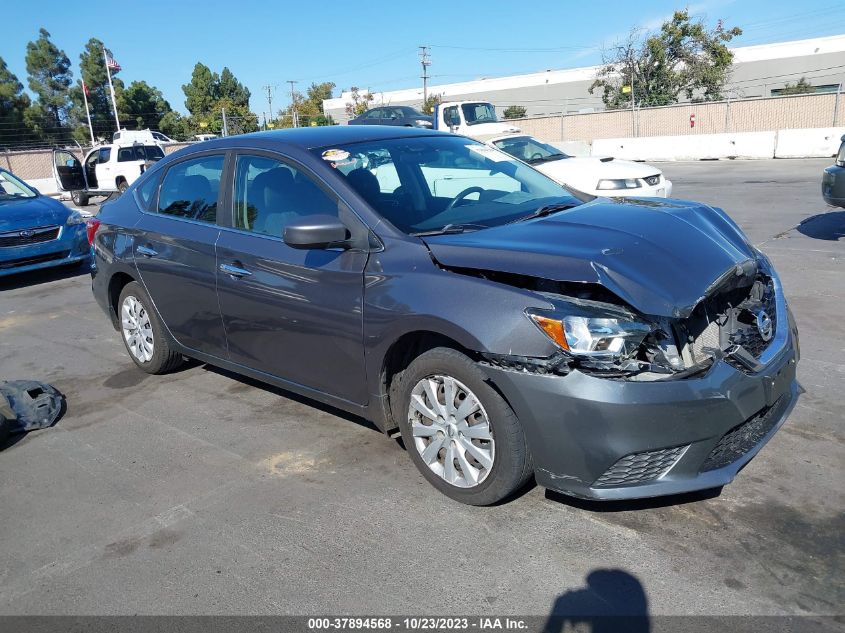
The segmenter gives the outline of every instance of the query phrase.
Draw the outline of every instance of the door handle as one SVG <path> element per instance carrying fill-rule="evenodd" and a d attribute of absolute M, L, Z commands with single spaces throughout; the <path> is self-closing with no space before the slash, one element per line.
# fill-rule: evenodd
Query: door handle
<path fill-rule="evenodd" d="M 146 257 L 154 257 L 158 255 L 158 252 L 149 247 L 141 245 L 136 248 L 136 252 Z"/>
<path fill-rule="evenodd" d="M 252 275 L 252 272 L 241 267 L 231 264 L 224 264 L 219 265 L 219 270 L 234 277 L 239 278 Z"/>

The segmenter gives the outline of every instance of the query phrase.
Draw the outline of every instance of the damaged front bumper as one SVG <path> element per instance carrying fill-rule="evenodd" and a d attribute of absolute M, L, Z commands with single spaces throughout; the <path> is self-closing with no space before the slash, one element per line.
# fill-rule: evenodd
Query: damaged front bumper
<path fill-rule="evenodd" d="M 482 367 L 513 408 L 525 430 L 534 461 L 537 482 L 544 487 L 575 496 L 603 500 L 642 498 L 682 493 L 726 485 L 767 442 L 787 418 L 798 397 L 796 337 L 793 329 L 783 324 L 779 344 L 759 371 L 739 370 L 724 359 L 718 360 L 702 375 L 678 380 L 643 382 L 592 376 L 577 370 L 561 376 L 486 364 Z"/>

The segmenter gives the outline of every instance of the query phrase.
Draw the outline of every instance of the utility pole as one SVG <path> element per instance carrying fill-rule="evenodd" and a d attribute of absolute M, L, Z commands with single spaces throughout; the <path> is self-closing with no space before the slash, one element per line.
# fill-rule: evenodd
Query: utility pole
<path fill-rule="evenodd" d="M 298 127 L 298 115 L 296 107 L 295 94 L 294 88 L 297 81 L 293 80 L 289 80 L 286 82 L 290 84 L 291 100 L 292 123 L 294 128 Z"/>
<path fill-rule="evenodd" d="M 429 78 L 428 72 L 428 68 L 431 64 L 431 62 L 428 51 L 429 46 L 419 46 L 420 50 L 419 56 L 422 69 L 422 73 L 421 77 L 423 81 L 423 105 L 425 105 L 427 98 L 427 82 Z"/>
<path fill-rule="evenodd" d="M 269 114 L 269 118 L 271 121 L 273 117 L 272 106 L 272 93 L 276 87 L 275 85 L 266 85 L 262 87 L 267 93 L 267 97 Z"/>
<path fill-rule="evenodd" d="M 226 115 L 224 107 L 221 107 L 222 119 L 223 128 L 222 129 L 222 134 L 224 137 L 228 136 L 228 128 Z"/>

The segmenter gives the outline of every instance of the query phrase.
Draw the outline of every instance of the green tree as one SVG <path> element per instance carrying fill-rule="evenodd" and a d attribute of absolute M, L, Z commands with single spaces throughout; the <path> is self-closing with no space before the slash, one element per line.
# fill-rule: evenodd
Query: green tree
<path fill-rule="evenodd" d="M 331 98 L 335 84 L 332 82 L 312 83 L 304 95 L 295 91 L 292 96 L 300 126 L 319 126 L 334 125 L 335 121 L 332 117 L 324 113 L 323 101 Z M 288 128 L 293 126 L 293 105 L 290 105 L 279 112 L 278 118 L 272 122 L 274 127 L 281 128 Z"/>
<path fill-rule="evenodd" d="M 815 88 L 805 77 L 801 77 L 795 84 L 786 83 L 785 87 L 779 91 L 779 95 L 790 95 L 809 94 L 815 92 Z"/>
<path fill-rule="evenodd" d="M 144 81 L 134 81 L 122 92 L 118 106 L 121 122 L 128 124 L 134 121 L 134 127 L 141 129 L 158 129 L 162 118 L 172 110 L 170 105 L 164 98 L 160 90 L 148 84 Z"/>
<path fill-rule="evenodd" d="M 25 112 L 30 106 L 30 99 L 23 91 L 23 86 L 16 76 L 9 70 L 5 60 L 0 56 L 0 147 L 7 147 L 24 144 L 33 140 L 29 136 L 24 119 Z"/>
<path fill-rule="evenodd" d="M 37 97 L 37 101 L 29 115 L 32 118 L 40 118 L 41 133 L 46 141 L 66 140 L 68 136 L 63 127 L 67 121 L 70 104 L 69 90 L 72 80 L 72 73 L 70 69 L 70 61 L 64 51 L 59 49 L 50 39 L 50 33 L 41 27 L 38 39 L 27 44 L 25 61 L 28 75 L 28 86 Z"/>
<path fill-rule="evenodd" d="M 353 117 L 357 117 L 365 112 L 369 109 L 370 105 L 374 98 L 371 92 L 361 93 L 358 87 L 354 86 L 350 88 L 350 95 L 352 99 L 352 102 L 346 104 L 346 109 L 348 114 Z"/>
<path fill-rule="evenodd" d="M 162 116 L 158 124 L 158 130 L 174 140 L 183 141 L 188 140 L 192 134 L 189 122 L 186 118 L 182 117 L 178 112 L 171 110 Z"/>
<path fill-rule="evenodd" d="M 507 108 L 503 111 L 503 115 L 505 119 L 516 119 L 525 117 L 527 111 L 525 107 L 521 106 L 513 105 Z"/>
<path fill-rule="evenodd" d="M 221 73 L 219 80 L 218 98 L 222 99 L 226 99 L 235 107 L 244 108 L 248 109 L 251 95 L 250 91 L 240 83 L 228 68 L 224 67 Z"/>
<path fill-rule="evenodd" d="M 192 116 L 207 116 L 220 98 L 220 76 L 199 61 L 195 66 L 189 83 L 181 86 L 186 97 L 185 106 Z"/>
<path fill-rule="evenodd" d="M 73 133 L 75 138 L 82 143 L 90 142 L 84 105 L 82 81 L 88 89 L 88 101 L 95 137 L 109 140 L 116 128 L 103 53 L 103 43 L 95 38 L 90 38 L 80 56 L 80 68 L 81 80 L 69 90 L 73 105 L 71 113 L 75 127 Z M 112 76 L 117 102 L 121 102 L 124 85 L 121 79 Z"/>
<path fill-rule="evenodd" d="M 429 94 L 424 102 L 422 106 L 422 112 L 429 115 L 433 114 L 435 106 L 441 103 L 442 99 L 442 94 Z"/>
<path fill-rule="evenodd" d="M 674 11 L 673 17 L 662 25 L 658 33 L 643 35 L 640 31 L 632 31 L 627 40 L 604 52 L 602 66 L 589 90 L 601 89 L 603 101 L 608 109 L 631 107 L 632 94 L 637 106 L 655 106 L 676 103 L 682 96 L 694 101 L 721 100 L 724 86 L 728 78 L 734 56 L 726 44 L 743 32 L 738 28 L 725 29 L 720 21 L 715 29 L 709 30 L 702 20 L 692 21 L 688 10 Z"/>

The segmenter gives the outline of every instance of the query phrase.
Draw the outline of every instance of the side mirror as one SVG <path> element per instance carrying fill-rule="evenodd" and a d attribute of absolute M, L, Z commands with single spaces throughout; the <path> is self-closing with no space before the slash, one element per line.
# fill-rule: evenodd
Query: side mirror
<path fill-rule="evenodd" d="M 300 249 L 321 249 L 347 246 L 346 242 L 350 237 L 350 233 L 346 226 L 336 217 L 328 215 L 315 215 L 309 218 L 305 218 L 284 228 L 283 241 L 289 246 Z"/>

